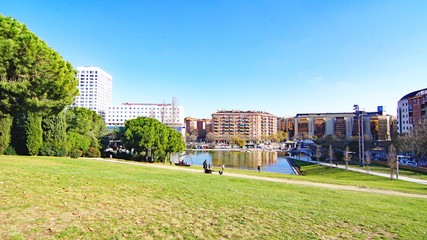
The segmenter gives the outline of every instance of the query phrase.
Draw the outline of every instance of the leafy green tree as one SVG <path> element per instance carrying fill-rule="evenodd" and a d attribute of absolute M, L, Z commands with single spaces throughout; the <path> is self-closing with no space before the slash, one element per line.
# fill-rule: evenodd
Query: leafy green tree
<path fill-rule="evenodd" d="M 100 141 L 101 137 L 108 133 L 107 129 L 103 121 L 101 116 L 97 114 L 93 111 L 82 107 L 74 107 L 67 109 L 65 115 L 67 127 L 67 135 L 69 140 L 74 148 L 80 149 L 83 151 L 83 155 L 87 153 L 87 149 L 90 147 L 100 148 Z M 77 138 L 76 134 L 81 135 Z"/>
<path fill-rule="evenodd" d="M 71 131 L 67 133 L 67 135 L 68 141 L 71 143 L 72 149 L 78 149 L 82 151 L 84 153 L 86 153 L 89 148 L 91 143 L 90 140 L 91 139 L 86 138 L 82 135 L 78 133 Z"/>
<path fill-rule="evenodd" d="M 125 124 L 124 141 L 124 146 L 129 149 L 133 149 L 139 153 L 145 151 L 147 157 L 149 151 L 153 145 L 155 140 L 155 125 L 161 123 L 154 119 L 143 117 L 137 117 L 139 118 L 128 120 Z"/>
<path fill-rule="evenodd" d="M 150 156 L 153 161 L 160 160 L 166 161 L 166 157 L 172 152 L 182 152 L 185 147 L 181 134 L 169 127 L 167 127 L 155 119 L 143 117 L 140 117 L 126 121 L 125 126 L 123 143 L 128 150 L 132 149 L 137 153 L 145 152 L 145 157 Z"/>
<path fill-rule="evenodd" d="M 165 148 L 166 154 L 170 159 L 170 154 L 176 152 L 180 153 L 184 151 L 185 147 L 185 143 L 184 142 L 181 134 L 173 129 L 169 127 L 168 128 L 169 134 L 167 143 L 167 147 Z M 166 162 L 166 156 L 164 162 L 165 164 Z"/>
<path fill-rule="evenodd" d="M 43 130 L 41 125 L 42 117 L 38 115 L 35 113 L 31 113 L 27 115 L 27 116 L 25 128 L 26 132 L 26 145 L 28 150 L 28 154 L 33 155 L 37 155 L 41 146 L 42 146 L 43 142 Z"/>
<path fill-rule="evenodd" d="M 57 115 L 55 115 L 43 118 L 42 122 L 43 134 L 43 141 L 48 142 L 65 142 L 67 139 L 67 125 L 66 121 L 65 114 L 66 113 L 62 112 Z"/>
<path fill-rule="evenodd" d="M 60 112 L 74 101 L 74 97 L 78 94 L 77 85 L 76 72 L 70 63 L 63 60 L 61 56 L 33 33 L 23 24 L 14 19 L 0 15 L 0 89 L 2 94 L 0 96 L 0 111 L 6 114 L 15 115 L 33 112 L 43 115 L 49 115 Z"/>
<path fill-rule="evenodd" d="M 157 152 L 158 158 L 166 159 L 166 150 L 170 132 L 165 125 L 161 124 L 157 124 L 155 127 L 155 138 L 154 142 L 152 146 L 153 151 L 152 152 L 152 159 L 156 161 L 155 155 L 154 157 L 153 152 Z"/>
<path fill-rule="evenodd" d="M 11 116 L 9 115 L 0 115 L 0 154 L 3 154 L 7 147 L 10 145 L 11 141 L 11 129 L 13 120 Z"/>

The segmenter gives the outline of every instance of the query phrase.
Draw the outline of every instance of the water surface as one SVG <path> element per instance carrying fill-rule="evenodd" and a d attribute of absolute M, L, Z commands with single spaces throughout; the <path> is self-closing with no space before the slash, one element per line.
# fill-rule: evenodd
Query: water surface
<path fill-rule="evenodd" d="M 194 165 L 203 165 L 203 161 L 206 160 L 212 163 L 214 167 L 218 167 L 221 163 L 225 165 L 225 169 L 230 168 L 242 169 L 249 170 L 256 170 L 259 165 L 261 167 L 261 171 L 270 172 L 291 174 L 295 174 L 286 158 L 284 153 L 280 152 L 264 151 L 243 152 L 233 151 L 189 151 L 189 154 L 184 156 L 184 161 L 188 162 Z"/>

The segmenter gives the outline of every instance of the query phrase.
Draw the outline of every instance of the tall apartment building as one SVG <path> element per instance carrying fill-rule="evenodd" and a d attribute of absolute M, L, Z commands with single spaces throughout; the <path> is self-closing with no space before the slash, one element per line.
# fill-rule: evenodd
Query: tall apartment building
<path fill-rule="evenodd" d="M 418 90 L 410 93 L 401 98 L 398 102 L 397 111 L 397 130 L 399 134 L 405 134 L 409 133 L 414 127 L 414 125 L 427 122 L 426 107 L 427 109 L 427 87 L 426 89 Z"/>
<path fill-rule="evenodd" d="M 77 77 L 79 82 L 77 87 L 79 91 L 80 95 L 76 97 L 76 99 L 72 106 L 83 107 L 94 111 L 103 117 L 104 121 L 108 107 L 112 104 L 112 77 L 107 73 L 101 69 L 97 67 L 77 67 Z"/>
<path fill-rule="evenodd" d="M 212 132 L 211 127 L 212 124 L 211 119 L 200 119 L 188 117 L 187 117 L 184 119 L 186 128 L 186 132 L 190 134 L 192 130 L 193 130 L 197 129 L 199 134 L 200 135 L 202 131 L 208 132 Z"/>
<path fill-rule="evenodd" d="M 234 111 L 219 111 L 213 114 L 212 115 L 212 131 L 220 136 L 229 135 L 241 135 L 245 136 L 249 140 L 261 140 L 262 135 L 270 135 L 277 134 L 277 117 L 271 114 L 263 112 L 255 111 Z"/>
<path fill-rule="evenodd" d="M 107 127 L 111 128 L 114 127 L 119 127 L 123 126 L 127 120 L 134 119 L 138 117 L 147 117 L 156 119 L 165 125 L 170 126 L 179 132 L 185 135 L 184 111 L 183 107 L 172 104 L 159 104 L 137 103 L 123 103 L 120 105 L 112 105 L 108 107 L 106 116 L 105 120 Z"/>

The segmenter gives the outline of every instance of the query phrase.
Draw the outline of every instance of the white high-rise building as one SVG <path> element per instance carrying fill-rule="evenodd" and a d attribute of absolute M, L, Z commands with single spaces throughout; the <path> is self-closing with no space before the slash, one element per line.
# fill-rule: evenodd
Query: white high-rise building
<path fill-rule="evenodd" d="M 76 97 L 76 101 L 71 105 L 73 106 L 84 107 L 94 111 L 98 114 L 102 116 L 105 123 L 107 110 L 110 105 L 112 105 L 112 76 L 107 73 L 101 69 L 97 67 L 77 67 L 77 77 L 79 81 L 78 88 L 80 95 Z"/>
<path fill-rule="evenodd" d="M 179 132 L 183 134 L 185 133 L 184 110 L 182 106 L 178 106 L 173 104 L 159 104 L 137 103 L 123 103 L 120 105 L 113 105 L 109 106 L 107 112 L 105 120 L 107 127 L 122 127 L 127 120 L 134 119 L 138 117 L 147 117 L 156 119 L 162 123 L 173 128 Z"/>

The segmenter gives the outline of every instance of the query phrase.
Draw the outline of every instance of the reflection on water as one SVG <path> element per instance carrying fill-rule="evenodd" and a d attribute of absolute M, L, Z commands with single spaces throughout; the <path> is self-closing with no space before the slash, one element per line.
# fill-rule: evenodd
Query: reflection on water
<path fill-rule="evenodd" d="M 190 155 L 184 155 L 184 161 L 189 162 L 195 165 L 202 165 L 204 160 L 207 160 L 208 162 L 212 162 L 213 166 L 217 167 L 221 164 L 225 164 L 225 168 L 235 168 L 252 170 L 256 170 L 258 166 L 261 166 L 261 171 L 281 173 L 294 174 L 292 169 L 285 157 L 284 153 L 279 152 L 263 151 L 240 152 L 236 151 L 213 151 L 209 152 L 201 151 L 189 151 Z"/>

